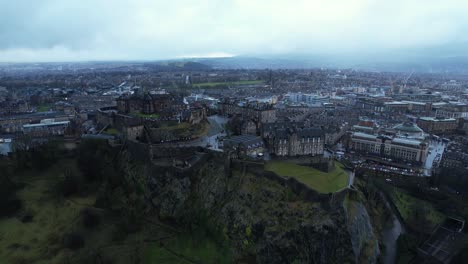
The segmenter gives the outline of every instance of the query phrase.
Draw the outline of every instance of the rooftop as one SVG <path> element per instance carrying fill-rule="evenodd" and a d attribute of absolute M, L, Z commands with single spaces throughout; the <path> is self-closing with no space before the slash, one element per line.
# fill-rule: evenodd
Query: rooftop
<path fill-rule="evenodd" d="M 452 118 L 443 118 L 427 117 L 421 117 L 418 119 L 426 121 L 444 122 L 452 121 L 456 121 L 456 119 Z"/>
<path fill-rule="evenodd" d="M 372 135 L 364 133 L 358 132 L 354 132 L 353 135 L 355 137 L 360 137 L 370 139 L 376 139 L 377 137 L 376 135 Z"/>
<path fill-rule="evenodd" d="M 421 133 L 424 131 L 416 125 L 416 124 L 408 122 L 406 122 L 401 124 L 400 124 L 394 127 L 394 129 L 400 131 L 404 132 L 417 133 Z"/>
<path fill-rule="evenodd" d="M 260 137 L 249 135 L 242 135 L 240 136 L 235 136 L 231 138 L 225 140 L 224 144 L 227 145 L 231 145 L 229 144 L 236 145 L 242 144 L 245 145 L 250 146 L 254 144 L 263 143 L 262 139 Z"/>
<path fill-rule="evenodd" d="M 395 138 L 391 141 L 394 143 L 408 145 L 418 146 L 423 142 L 416 140 L 402 138 Z"/>
<path fill-rule="evenodd" d="M 61 121 L 57 122 L 43 122 L 35 124 L 27 124 L 23 125 L 23 128 L 42 127 L 53 126 L 63 125 L 66 125 L 70 123 L 70 121 Z"/>

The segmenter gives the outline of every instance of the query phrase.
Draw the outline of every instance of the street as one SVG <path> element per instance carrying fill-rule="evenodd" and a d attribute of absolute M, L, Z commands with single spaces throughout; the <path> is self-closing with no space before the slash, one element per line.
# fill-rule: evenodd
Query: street
<path fill-rule="evenodd" d="M 444 151 L 447 143 L 444 142 L 439 140 L 431 140 L 429 144 L 429 148 L 430 154 L 428 154 L 426 161 L 424 165 L 424 176 L 431 176 L 433 166 L 435 165 L 438 166 L 438 163 L 442 157 Z"/>
<path fill-rule="evenodd" d="M 224 125 L 228 122 L 228 118 L 217 115 L 213 116 L 209 116 L 208 119 L 210 126 L 208 133 L 206 135 L 194 140 L 190 141 L 179 142 L 177 146 L 195 146 L 208 147 L 210 149 L 218 151 L 222 151 L 222 148 L 219 143 L 219 138 L 227 136 L 224 130 Z"/>

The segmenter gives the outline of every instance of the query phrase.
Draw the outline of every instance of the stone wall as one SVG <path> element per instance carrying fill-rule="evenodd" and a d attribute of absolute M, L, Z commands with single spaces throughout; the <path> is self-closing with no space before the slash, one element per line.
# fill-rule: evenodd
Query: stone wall
<path fill-rule="evenodd" d="M 399 185 L 404 186 L 410 186 L 408 185 L 417 186 L 423 187 L 428 186 L 432 178 L 433 177 L 415 176 L 409 176 L 400 174 L 396 172 L 377 172 L 369 169 L 363 168 L 357 168 L 355 172 L 356 177 L 364 178 L 369 177 L 375 177 L 383 179 L 390 179 L 392 184 L 399 186 Z"/>
<path fill-rule="evenodd" d="M 290 162 L 300 165 L 305 166 L 309 166 L 327 173 L 331 171 L 335 168 L 334 159 L 330 157 L 331 158 L 327 158 L 322 155 L 317 155 L 319 156 L 308 156 L 286 157 L 277 157 L 276 159 L 280 160 L 284 160 Z"/>
<path fill-rule="evenodd" d="M 150 152 L 149 145 L 147 144 L 136 141 L 127 140 L 125 143 L 129 152 L 133 159 L 140 161 L 148 162 L 151 160 L 150 157 Z"/>
<path fill-rule="evenodd" d="M 161 158 L 169 158 L 181 156 L 185 156 L 191 153 L 195 153 L 199 148 L 199 147 L 188 146 L 172 147 L 169 145 L 160 145 L 154 144 L 156 145 L 151 145 L 153 157 L 154 159 Z"/>
<path fill-rule="evenodd" d="M 126 127 L 131 126 L 142 124 L 142 119 L 125 115 L 119 114 L 115 112 L 116 108 L 114 107 L 103 107 L 97 111 L 96 118 L 99 130 L 107 126 L 111 126 L 117 129 L 122 130 Z"/>

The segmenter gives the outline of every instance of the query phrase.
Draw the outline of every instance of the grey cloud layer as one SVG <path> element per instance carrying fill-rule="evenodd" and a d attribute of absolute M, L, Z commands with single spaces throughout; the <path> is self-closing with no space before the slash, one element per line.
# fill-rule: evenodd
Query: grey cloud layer
<path fill-rule="evenodd" d="M 464 43 L 468 30 L 468 1 L 404 0 L 385 1 L 369 0 L 238 0 L 234 1 L 198 0 L 160 1 L 138 0 L 132 1 L 112 0 L 0 0 L 0 61 L 119 59 L 153 59 L 195 55 L 304 52 L 321 53 L 372 51 L 383 51 L 391 49 L 426 47 Z"/>

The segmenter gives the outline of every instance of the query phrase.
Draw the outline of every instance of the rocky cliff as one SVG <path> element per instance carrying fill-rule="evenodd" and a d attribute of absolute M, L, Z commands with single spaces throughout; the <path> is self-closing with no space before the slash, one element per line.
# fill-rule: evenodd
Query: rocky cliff
<path fill-rule="evenodd" d="M 158 168 L 153 169 L 150 179 L 150 187 L 152 203 L 158 211 L 160 218 L 175 221 L 185 221 L 201 213 L 208 216 L 211 222 L 219 228 L 230 242 L 235 257 L 239 260 L 246 260 L 264 263 L 351 263 L 357 259 L 351 242 L 352 238 L 346 224 L 346 215 L 342 208 L 332 211 L 326 211 L 317 203 L 306 202 L 298 198 L 290 189 L 270 180 L 250 174 L 245 169 L 235 170 L 229 178 L 225 173 L 223 160 L 213 156 L 201 166 L 194 170 L 182 171 Z"/>
<path fill-rule="evenodd" d="M 356 199 L 359 195 L 359 193 L 355 193 L 348 196 L 344 203 L 346 221 L 351 240 L 353 250 L 357 263 L 377 263 L 378 257 L 380 253 L 378 240 L 374 232 L 370 217 L 364 204 L 360 199 Z"/>

